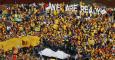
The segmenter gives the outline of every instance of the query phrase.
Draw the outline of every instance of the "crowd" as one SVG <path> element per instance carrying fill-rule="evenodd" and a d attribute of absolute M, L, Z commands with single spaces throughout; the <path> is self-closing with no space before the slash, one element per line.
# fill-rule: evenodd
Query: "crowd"
<path fill-rule="evenodd" d="M 95 15 L 91 15 L 90 17 L 91 17 L 90 19 L 86 19 L 84 18 L 89 17 L 89 14 L 86 14 L 82 12 L 82 14 L 81 14 L 78 12 L 62 11 L 57 12 L 57 15 L 55 11 L 53 12 L 55 13 L 49 13 L 52 11 L 46 12 L 45 13 L 44 7 L 39 6 L 41 5 L 33 4 L 22 4 L 20 5 L 17 4 L 13 5 L 5 5 L 5 9 L 0 9 L 0 41 L 4 41 L 11 38 L 30 35 L 35 35 L 41 37 L 41 44 L 43 45 L 42 48 L 48 47 L 54 50 L 60 49 L 72 55 L 76 55 L 76 59 L 80 59 L 81 60 L 85 59 L 98 60 L 114 60 L 114 54 L 115 52 L 112 50 L 114 50 L 115 40 L 115 12 L 113 11 L 111 11 L 111 13 Z M 0 60 L 6 60 L 10 59 L 9 56 L 13 56 L 16 55 L 18 60 L 34 60 L 34 55 L 31 56 L 31 52 L 36 54 L 35 50 L 30 50 L 32 49 L 31 47 L 27 49 L 26 53 L 24 53 L 25 48 L 21 51 L 17 51 L 20 53 L 14 54 L 11 52 L 3 52 L 1 48 L 0 55 Z M 76 17 L 79 15 L 81 18 Z M 18 59 L 18 58 L 22 58 L 23 59 Z M 20 50 L 22 49 L 18 49 Z M 37 57 L 36 59 L 38 59 Z M 6 59 L 7 58 L 9 59 Z"/>
<path fill-rule="evenodd" d="M 9 51 L 5 52 L 1 49 L 0 52 L 0 60 L 42 60 L 38 54 L 34 54 L 36 53 L 36 49 L 35 48 L 31 48 L 23 47 L 25 48 L 15 49 L 15 48 Z"/>

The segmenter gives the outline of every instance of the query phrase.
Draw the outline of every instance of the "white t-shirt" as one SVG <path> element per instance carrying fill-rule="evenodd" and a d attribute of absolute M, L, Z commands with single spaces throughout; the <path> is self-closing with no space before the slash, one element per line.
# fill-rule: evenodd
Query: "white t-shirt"
<path fill-rule="evenodd" d="M 7 30 L 10 30 L 12 28 L 9 26 L 7 26 Z"/>

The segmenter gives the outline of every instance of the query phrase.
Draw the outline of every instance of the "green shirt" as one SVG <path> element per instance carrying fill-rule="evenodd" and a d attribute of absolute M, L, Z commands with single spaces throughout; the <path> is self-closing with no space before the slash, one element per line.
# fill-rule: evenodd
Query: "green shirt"
<path fill-rule="evenodd" d="M 5 60 L 5 58 L 2 54 L 0 57 L 0 60 Z"/>

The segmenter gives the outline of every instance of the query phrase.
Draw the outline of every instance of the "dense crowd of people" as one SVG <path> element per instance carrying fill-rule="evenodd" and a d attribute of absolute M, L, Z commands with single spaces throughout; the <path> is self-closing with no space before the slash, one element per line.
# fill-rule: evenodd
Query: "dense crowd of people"
<path fill-rule="evenodd" d="M 46 12 L 45 13 L 44 7 L 39 6 L 41 5 L 25 4 L 17 5 L 19 4 L 11 6 L 9 5 L 5 5 L 5 9 L 0 9 L 0 40 L 1 42 L 11 38 L 18 37 L 22 36 L 33 35 L 41 37 L 41 42 L 42 48 L 48 47 L 54 50 L 60 49 L 72 55 L 76 55 L 76 59 L 81 59 L 81 60 L 85 59 L 98 60 L 112 60 L 115 58 L 114 55 L 115 34 L 115 15 L 112 13 L 115 13 L 115 12 L 111 11 L 111 13 L 95 15 L 86 14 L 82 12 L 82 14 L 78 13 L 80 12 L 63 11 L 59 11 L 56 15 L 54 10 L 54 13 L 49 13 L 52 11 Z M 7 56 L 12 56 L 16 55 L 18 60 L 35 60 L 33 59 L 37 56 L 32 55 L 31 57 L 31 52 L 36 54 L 35 50 L 30 50 L 35 48 L 31 48 L 26 49 L 26 53 L 24 53 L 24 49 L 23 48 L 22 52 L 18 50 L 18 52 L 17 54 L 13 54 L 13 52 L 3 52 L 2 48 L 0 51 L 0 60 L 7 60 L 12 58 Z M 84 18 L 89 17 L 90 15 L 90 19 L 86 19 Z M 80 18 L 76 17 L 78 16 L 82 17 Z M 38 50 L 41 48 L 40 46 Z M 38 59 L 37 57 L 36 59 Z M 6 59 L 7 58 L 9 59 Z M 21 59 L 18 59 L 19 58 Z"/>

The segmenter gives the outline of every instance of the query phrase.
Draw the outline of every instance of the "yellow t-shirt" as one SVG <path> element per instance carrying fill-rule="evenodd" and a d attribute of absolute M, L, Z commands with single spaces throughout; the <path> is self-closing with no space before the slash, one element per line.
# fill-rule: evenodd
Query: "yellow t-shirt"
<path fill-rule="evenodd" d="M 58 24 L 59 22 L 59 20 L 57 18 L 55 21 L 55 24 Z"/>
<path fill-rule="evenodd" d="M 58 25 L 56 24 L 54 24 L 53 27 L 54 29 L 58 29 Z"/>
<path fill-rule="evenodd" d="M 94 45 L 95 41 L 93 40 L 88 39 L 88 43 L 91 45 Z"/>
<path fill-rule="evenodd" d="M 54 15 L 57 15 L 56 9 L 54 12 Z"/>
<path fill-rule="evenodd" d="M 64 30 L 66 30 L 66 25 L 63 26 Z"/>

